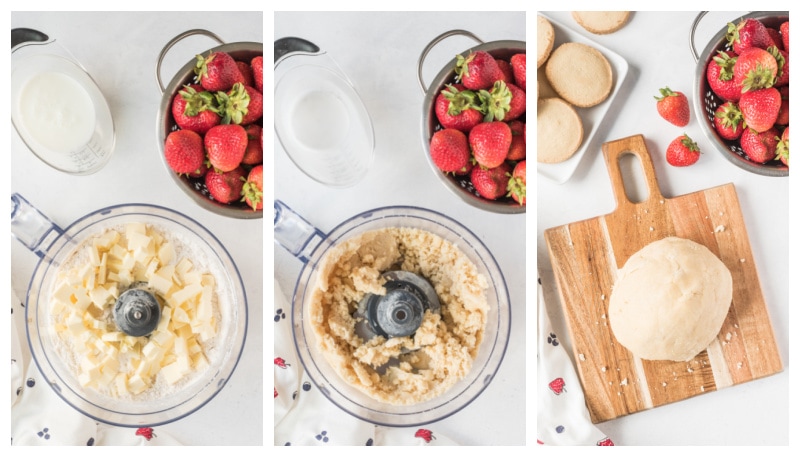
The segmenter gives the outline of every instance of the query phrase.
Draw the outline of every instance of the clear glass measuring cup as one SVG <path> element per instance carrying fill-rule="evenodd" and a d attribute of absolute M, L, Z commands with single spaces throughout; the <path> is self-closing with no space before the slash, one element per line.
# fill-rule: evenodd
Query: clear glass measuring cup
<path fill-rule="evenodd" d="M 94 173 L 104 166 L 110 158 L 115 145 L 115 131 L 110 109 L 106 100 L 94 80 L 68 50 L 43 33 L 32 29 L 18 28 L 11 31 L 11 120 L 19 136 L 30 150 L 40 159 L 55 169 L 71 174 L 82 175 Z"/>
<path fill-rule="evenodd" d="M 275 40 L 274 71 L 274 90 L 275 100 L 274 123 L 276 135 L 288 156 L 304 173 L 316 181 L 334 187 L 347 187 L 355 184 L 364 176 L 372 163 L 375 143 L 372 123 L 368 112 L 350 80 L 327 53 L 316 45 L 302 38 L 288 37 Z"/>

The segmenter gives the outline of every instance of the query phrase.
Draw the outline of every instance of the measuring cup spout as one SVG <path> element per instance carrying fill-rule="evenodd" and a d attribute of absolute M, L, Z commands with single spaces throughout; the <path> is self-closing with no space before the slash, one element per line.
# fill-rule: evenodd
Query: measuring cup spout
<path fill-rule="evenodd" d="M 11 226 L 12 236 L 18 240 L 25 246 L 41 258 L 45 258 L 47 250 L 57 238 L 63 234 L 63 230 L 54 223 L 18 193 L 11 194 Z"/>
<path fill-rule="evenodd" d="M 310 254 L 318 246 L 320 242 L 326 238 L 323 233 L 308 222 L 284 203 L 279 200 L 274 200 L 274 238 L 276 242 L 304 263 L 308 262 Z"/>

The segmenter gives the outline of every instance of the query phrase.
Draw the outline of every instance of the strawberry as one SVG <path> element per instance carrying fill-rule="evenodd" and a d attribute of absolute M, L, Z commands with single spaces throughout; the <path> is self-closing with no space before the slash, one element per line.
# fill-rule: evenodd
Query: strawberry
<path fill-rule="evenodd" d="M 217 103 L 219 107 L 218 110 L 222 117 L 221 122 L 223 124 L 231 123 L 245 125 L 255 122 L 263 116 L 263 98 L 262 94 L 252 87 L 237 82 L 228 92 L 220 91 L 216 93 Z"/>
<path fill-rule="evenodd" d="M 206 90 L 214 92 L 221 91 L 227 91 L 231 89 L 235 83 L 244 83 L 244 79 L 234 59 L 228 54 L 224 52 L 211 52 L 205 58 L 198 54 L 195 69 L 196 79 Z"/>
<path fill-rule="evenodd" d="M 474 166 L 470 173 L 470 181 L 473 185 L 480 196 L 490 200 L 495 200 L 503 196 L 507 193 L 509 179 L 509 175 L 512 170 L 510 165 L 506 162 L 502 162 L 499 166 L 492 168 L 486 168 L 479 166 Z"/>
<path fill-rule="evenodd" d="M 526 54 L 516 54 L 511 57 L 510 62 L 513 71 L 515 84 L 521 88 L 522 90 L 526 90 Z"/>
<path fill-rule="evenodd" d="M 779 49 L 775 46 L 772 46 L 766 49 L 776 60 L 778 67 L 774 84 L 775 87 L 789 86 L 789 54 L 785 51 Z"/>
<path fill-rule="evenodd" d="M 205 158 L 205 153 L 203 147 L 203 138 L 196 132 L 191 130 L 185 129 L 170 132 L 165 141 L 164 153 L 166 161 L 170 168 L 177 173 L 184 174 L 195 173 L 203 166 L 203 162 Z"/>
<path fill-rule="evenodd" d="M 454 128 L 466 133 L 483 120 L 484 115 L 477 109 L 477 98 L 475 93 L 470 90 L 465 90 L 464 86 L 460 84 L 449 85 L 437 95 L 435 102 L 435 113 L 439 122 L 443 128 Z"/>
<path fill-rule="evenodd" d="M 218 202 L 226 204 L 239 200 L 242 195 L 242 191 L 244 183 L 245 172 L 242 167 L 237 167 L 232 170 L 224 172 L 214 169 L 209 169 L 205 176 L 205 183 L 211 197 Z"/>
<path fill-rule="evenodd" d="M 512 136 L 510 127 L 506 123 L 499 121 L 493 121 L 491 122 L 484 122 L 476 126 L 469 132 L 468 141 L 476 162 L 480 165 L 486 168 L 495 168 L 505 161 L 511 144 Z"/>
<path fill-rule="evenodd" d="M 719 51 L 715 57 L 709 62 L 706 73 L 707 82 L 712 91 L 719 97 L 726 101 L 738 101 L 742 91 L 741 85 L 735 82 L 733 76 L 733 68 L 738 56 L 738 55 L 732 52 Z"/>
<path fill-rule="evenodd" d="M 746 126 L 759 132 L 763 132 L 771 128 L 776 122 L 782 102 L 780 92 L 774 87 L 744 92 L 740 98 L 739 105 Z"/>
<path fill-rule="evenodd" d="M 501 71 L 502 78 L 498 79 L 506 83 L 514 83 L 514 77 L 513 70 L 510 63 L 508 61 L 500 59 L 496 59 L 497 64 Z"/>
<path fill-rule="evenodd" d="M 691 165 L 697 162 L 700 156 L 700 151 L 696 143 L 687 135 L 683 134 L 672 141 L 668 146 L 666 152 L 666 159 L 669 164 L 676 167 L 682 167 Z"/>
<path fill-rule="evenodd" d="M 509 104 L 509 109 L 502 120 L 510 121 L 518 118 L 524 114 L 526 110 L 526 94 L 523 89 L 513 84 L 507 84 L 507 87 L 511 94 L 511 98 Z"/>
<path fill-rule="evenodd" d="M 775 125 L 785 126 L 789 124 L 789 102 L 788 97 L 783 97 L 782 95 L 781 102 L 781 106 L 779 110 L 778 115 L 775 122 Z M 788 87 L 787 85 L 783 87 Z"/>
<path fill-rule="evenodd" d="M 782 133 L 779 141 L 776 146 L 776 155 L 775 159 L 781 161 L 784 165 L 789 166 L 789 127 L 787 126 Z"/>
<path fill-rule="evenodd" d="M 515 165 L 512 173 L 509 174 L 509 181 L 507 185 L 508 192 L 505 196 L 509 196 L 521 205 L 526 205 L 526 161 L 522 160 Z"/>
<path fill-rule="evenodd" d="M 178 126 L 182 129 L 192 130 L 201 135 L 205 134 L 210 128 L 220 123 L 221 119 L 215 110 L 217 109 L 214 97 L 210 92 L 202 90 L 202 87 L 198 85 L 186 85 L 183 89 L 178 92 L 173 99 L 171 107 L 173 118 Z"/>
<path fill-rule="evenodd" d="M 789 22 L 788 20 L 780 24 L 779 29 L 781 36 L 783 46 L 783 50 L 789 53 Z"/>
<path fill-rule="evenodd" d="M 739 138 L 743 130 L 743 119 L 742 114 L 737 104 L 729 101 L 721 105 L 716 109 L 714 119 L 714 127 L 719 136 L 727 140 L 735 140 Z"/>
<path fill-rule="evenodd" d="M 739 55 L 734 65 L 734 81 L 742 86 L 742 92 L 753 90 L 761 89 L 773 86 L 778 72 L 778 64 L 774 56 L 766 50 L 759 48 L 748 48 Z"/>
<path fill-rule="evenodd" d="M 747 128 L 744 130 L 740 139 L 740 145 L 745 153 L 753 162 L 760 163 L 766 163 L 776 158 L 776 152 L 779 139 L 779 132 L 774 127 L 762 132 L 757 132 L 753 129 Z"/>
<path fill-rule="evenodd" d="M 250 100 L 247 109 L 247 111 L 244 115 L 241 121 L 241 125 L 247 125 L 257 121 L 263 117 L 263 94 L 251 86 L 244 86 Z"/>
<path fill-rule="evenodd" d="M 254 86 L 254 81 L 252 69 L 248 63 L 242 61 L 236 60 L 235 62 L 238 68 L 244 79 L 243 82 L 246 86 Z"/>
<path fill-rule="evenodd" d="M 248 141 L 246 130 L 243 126 L 236 124 L 221 124 L 210 129 L 206 134 L 204 138 L 204 143 L 208 159 L 211 165 L 218 170 L 223 172 L 232 171 L 240 165 L 245 153 L 247 147 Z"/>
<path fill-rule="evenodd" d="M 258 210 L 263 209 L 263 165 L 257 165 L 251 169 L 246 178 L 242 177 L 243 184 L 241 192 L 242 196 L 241 202 L 244 202 L 255 211 Z"/>
<path fill-rule="evenodd" d="M 780 31 L 774 28 L 768 27 L 767 31 L 770 36 L 771 40 L 770 46 L 774 46 L 781 50 L 784 50 L 784 47 Z"/>
<path fill-rule="evenodd" d="M 690 118 L 690 110 L 687 97 L 681 92 L 674 92 L 668 87 L 659 89 L 661 96 L 654 97 L 657 101 L 656 107 L 660 116 L 669 122 L 677 126 L 682 127 L 688 125 Z"/>
<path fill-rule="evenodd" d="M 489 89 L 495 81 L 502 78 L 502 73 L 494 57 L 486 51 L 476 51 L 471 53 L 466 57 L 458 55 L 456 59 L 456 69 L 455 67 L 457 81 L 462 83 L 467 88 L 473 90 Z"/>
<path fill-rule="evenodd" d="M 526 112 L 526 95 L 524 91 L 515 85 L 501 81 L 496 81 L 490 90 L 481 90 L 477 92 L 480 99 L 481 110 L 485 115 L 483 119 L 484 122 L 499 121 L 510 121 L 516 119 Z"/>
<path fill-rule="evenodd" d="M 262 141 L 263 135 L 263 128 L 257 124 L 250 124 L 245 127 L 248 140 L 248 144 L 242 160 L 242 163 L 246 165 L 256 165 L 263 162 L 263 145 Z"/>
<path fill-rule="evenodd" d="M 444 172 L 456 172 L 465 170 L 470 158 L 470 152 L 466 134 L 459 130 L 451 128 L 436 131 L 433 135 L 430 142 L 430 149 L 431 159 L 438 169 Z"/>
<path fill-rule="evenodd" d="M 728 23 L 728 29 L 726 35 L 729 44 L 737 54 L 741 54 L 747 48 L 755 47 L 765 49 L 770 45 L 772 40 L 763 23 L 758 20 L 750 18 L 740 20 L 739 24 Z"/>
<path fill-rule="evenodd" d="M 512 140 L 506 160 L 517 161 L 525 159 L 526 155 L 525 124 L 522 121 L 516 120 L 512 120 L 508 124 L 512 132 Z"/>
<path fill-rule="evenodd" d="M 193 179 L 203 178 L 207 172 L 209 168 L 207 163 L 204 161 L 198 169 L 193 172 L 186 174 L 190 178 L 195 178 Z"/>
<path fill-rule="evenodd" d="M 263 56 L 257 56 L 252 59 L 250 63 L 253 72 L 254 82 L 254 86 L 258 91 L 263 93 Z"/>

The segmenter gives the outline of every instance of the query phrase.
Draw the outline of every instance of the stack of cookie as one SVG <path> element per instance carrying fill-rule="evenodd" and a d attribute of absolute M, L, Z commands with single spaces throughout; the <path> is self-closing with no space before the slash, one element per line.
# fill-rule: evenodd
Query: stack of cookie
<path fill-rule="evenodd" d="M 614 85 L 614 80 L 611 65 L 604 55 L 594 47 L 581 43 L 567 42 L 554 47 L 555 33 L 552 23 L 542 15 L 537 17 L 537 96 L 537 162 L 550 164 L 563 162 L 573 156 L 583 142 L 583 123 L 577 108 L 589 108 L 599 104 L 608 98 Z M 579 24 L 592 33 L 610 33 L 622 27 L 627 20 L 627 12 L 622 12 L 618 15 L 602 12 L 583 13 L 575 12 L 573 16 Z"/>

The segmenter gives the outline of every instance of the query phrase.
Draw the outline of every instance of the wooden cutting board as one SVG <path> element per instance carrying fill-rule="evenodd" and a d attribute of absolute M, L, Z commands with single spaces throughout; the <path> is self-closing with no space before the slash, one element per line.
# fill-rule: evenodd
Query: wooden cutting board
<path fill-rule="evenodd" d="M 548 229 L 544 233 L 561 301 L 573 344 L 574 357 L 592 421 L 597 423 L 781 372 L 782 364 L 766 307 L 735 188 L 729 184 L 668 199 L 661 195 L 650 156 L 643 136 L 637 135 L 603 144 L 602 148 L 617 205 L 611 214 Z M 609 300 L 618 269 L 622 267 L 631 255 L 649 243 L 668 236 L 677 236 L 703 244 L 719 257 L 730 270 L 733 280 L 733 298 L 729 313 L 716 340 L 690 362 L 650 361 L 637 358 L 616 341 L 607 318 Z M 628 152 L 639 158 L 648 193 L 644 201 L 634 203 L 628 199 L 618 160 Z"/>

